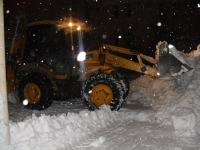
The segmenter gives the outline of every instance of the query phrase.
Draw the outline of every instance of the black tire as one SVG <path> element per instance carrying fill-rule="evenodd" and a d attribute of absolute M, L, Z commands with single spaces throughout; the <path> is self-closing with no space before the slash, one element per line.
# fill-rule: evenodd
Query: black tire
<path fill-rule="evenodd" d="M 89 110 L 93 110 L 98 109 L 98 105 L 97 107 L 92 101 L 90 97 L 90 92 L 94 86 L 98 85 L 99 84 L 104 84 L 110 87 L 112 91 L 113 97 L 113 98 L 110 104 L 110 109 L 113 110 L 119 110 L 121 107 L 124 101 L 123 94 L 123 92 L 121 84 L 120 84 L 118 79 L 114 78 L 113 75 L 109 74 L 99 73 L 99 74 L 91 76 L 90 78 L 83 83 L 82 90 L 82 96 L 83 100 L 87 106 Z"/>
<path fill-rule="evenodd" d="M 128 97 L 130 87 L 128 79 L 127 79 L 123 77 L 123 78 L 118 79 L 120 80 L 120 83 L 122 87 L 124 92 L 124 97 L 123 95 L 124 99 L 127 99 L 127 95 Z"/>
<path fill-rule="evenodd" d="M 127 95 L 128 97 L 130 87 L 129 82 L 129 81 L 125 76 L 121 74 L 116 72 L 112 72 L 112 74 L 118 81 L 121 86 L 123 93 L 123 97 L 126 101 Z"/>
<path fill-rule="evenodd" d="M 40 90 L 41 95 L 38 101 L 36 102 L 30 102 L 25 106 L 24 107 L 29 109 L 42 110 L 47 109 L 52 103 L 52 87 L 49 80 L 43 75 L 39 73 L 30 73 L 20 80 L 19 85 L 19 95 L 20 101 L 23 105 L 23 101 L 27 98 L 25 98 L 24 89 L 26 85 L 32 83 L 38 86 Z"/>

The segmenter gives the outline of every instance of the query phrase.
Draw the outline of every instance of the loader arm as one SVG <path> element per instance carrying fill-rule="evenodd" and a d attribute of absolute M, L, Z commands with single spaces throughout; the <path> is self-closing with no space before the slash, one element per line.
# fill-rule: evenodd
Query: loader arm
<path fill-rule="evenodd" d="M 156 67 L 158 61 L 152 57 L 134 52 L 129 49 L 115 46 L 111 45 L 103 45 L 103 47 L 99 49 L 87 52 L 87 58 L 85 61 L 85 67 L 86 77 L 87 79 L 90 75 L 96 73 L 94 72 L 99 72 L 110 73 L 117 68 L 122 68 L 128 70 L 134 71 L 149 75 L 154 77 L 158 77 L 158 72 Z M 133 56 L 137 59 L 135 60 L 129 58 Z M 146 63 L 144 62 L 148 62 L 148 66 Z"/>
<path fill-rule="evenodd" d="M 122 68 L 138 72 L 146 74 L 154 77 L 158 75 L 157 73 L 157 69 L 154 67 L 157 63 L 156 59 L 153 58 L 145 55 L 144 54 L 140 54 L 133 52 L 129 49 L 119 47 L 110 45 L 104 45 L 104 49 L 105 61 L 106 64 L 109 64 L 114 67 Z M 124 57 L 121 55 L 126 55 L 131 56 L 135 55 L 137 58 L 137 60 L 131 60 Z M 147 65 L 143 62 L 145 61 L 149 63 L 153 66 Z"/>

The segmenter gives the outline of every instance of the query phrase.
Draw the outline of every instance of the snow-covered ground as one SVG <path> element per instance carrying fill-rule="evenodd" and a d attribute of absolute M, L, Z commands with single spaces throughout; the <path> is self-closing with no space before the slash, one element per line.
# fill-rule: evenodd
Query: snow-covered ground
<path fill-rule="evenodd" d="M 68 102 L 56 102 L 48 109 L 44 111 L 32 111 L 24 109 L 18 104 L 9 104 L 10 121 L 11 144 L 8 148 L 12 150 L 89 150 L 145 150 L 200 150 L 200 75 L 200 66 L 199 57 L 191 58 L 186 59 L 190 65 L 195 69 L 174 79 L 153 79 L 147 76 L 142 76 L 133 82 L 131 84 L 130 93 L 128 97 L 127 104 L 119 111 L 110 111 L 109 107 L 103 106 L 100 110 L 89 112 L 82 104 L 79 99 Z M 5 147 L 0 149 L 6 149 Z"/>
<path fill-rule="evenodd" d="M 198 136 L 192 136 L 188 137 L 184 136 L 178 136 L 176 133 L 173 125 L 164 125 L 157 122 L 154 111 L 150 109 L 144 110 L 133 108 L 132 110 L 132 105 L 127 105 L 128 108 L 124 108 L 117 112 L 116 111 L 112 112 L 109 108 L 104 106 L 99 111 L 90 112 L 85 109 L 77 113 L 71 112 L 62 108 L 63 114 L 47 115 L 47 110 L 45 116 L 40 112 L 34 112 L 37 114 L 30 116 L 26 113 L 23 114 L 27 117 L 24 121 L 14 122 L 10 122 L 11 141 L 11 145 L 9 148 L 12 150 L 87 150 L 85 149 L 111 150 L 151 150 L 199 150 L 200 145 Z M 58 102 L 52 106 L 52 113 L 55 106 L 55 112 L 59 103 Z M 23 112 L 21 111 L 14 117 L 22 117 Z M 63 112 L 68 112 L 67 114 Z"/>

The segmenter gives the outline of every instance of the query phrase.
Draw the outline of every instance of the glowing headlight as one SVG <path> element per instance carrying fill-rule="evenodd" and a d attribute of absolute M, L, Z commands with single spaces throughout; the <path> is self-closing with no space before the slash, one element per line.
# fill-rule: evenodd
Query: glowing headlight
<path fill-rule="evenodd" d="M 77 56 L 77 61 L 84 61 L 86 58 L 86 52 L 82 51 L 83 52 L 79 52 L 79 54 Z"/>
<path fill-rule="evenodd" d="M 25 106 L 29 104 L 27 103 L 29 103 L 27 99 L 26 99 L 24 100 L 23 101 L 23 105 Z"/>
<path fill-rule="evenodd" d="M 169 44 L 168 47 L 170 49 L 174 48 L 175 47 L 171 44 Z"/>

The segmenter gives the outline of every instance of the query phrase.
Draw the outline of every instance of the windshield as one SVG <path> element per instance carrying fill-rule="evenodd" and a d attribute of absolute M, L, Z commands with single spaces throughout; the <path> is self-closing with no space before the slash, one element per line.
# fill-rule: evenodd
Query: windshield
<path fill-rule="evenodd" d="M 96 39 L 93 32 L 83 32 L 79 31 L 73 32 L 67 32 L 66 33 L 64 29 L 59 29 L 55 26 L 50 24 L 40 24 L 42 25 L 30 26 L 27 30 L 27 39 L 24 58 L 24 62 L 27 63 L 40 63 L 45 64 L 51 68 L 54 68 L 57 72 L 62 73 L 66 72 L 67 68 L 68 70 L 70 65 L 71 64 L 75 63 L 76 59 L 76 55 L 81 51 L 86 51 L 93 50 L 97 48 L 98 48 L 97 40 Z"/>
<path fill-rule="evenodd" d="M 55 26 L 51 25 L 47 25 L 41 24 L 43 25 L 38 25 L 29 27 L 26 34 L 27 38 L 26 42 L 24 59 L 25 63 L 42 63 L 47 65 L 61 73 L 65 70 L 66 72 L 67 67 L 71 62 L 71 57 L 70 42 L 63 31 L 64 30 L 58 30 Z"/>

